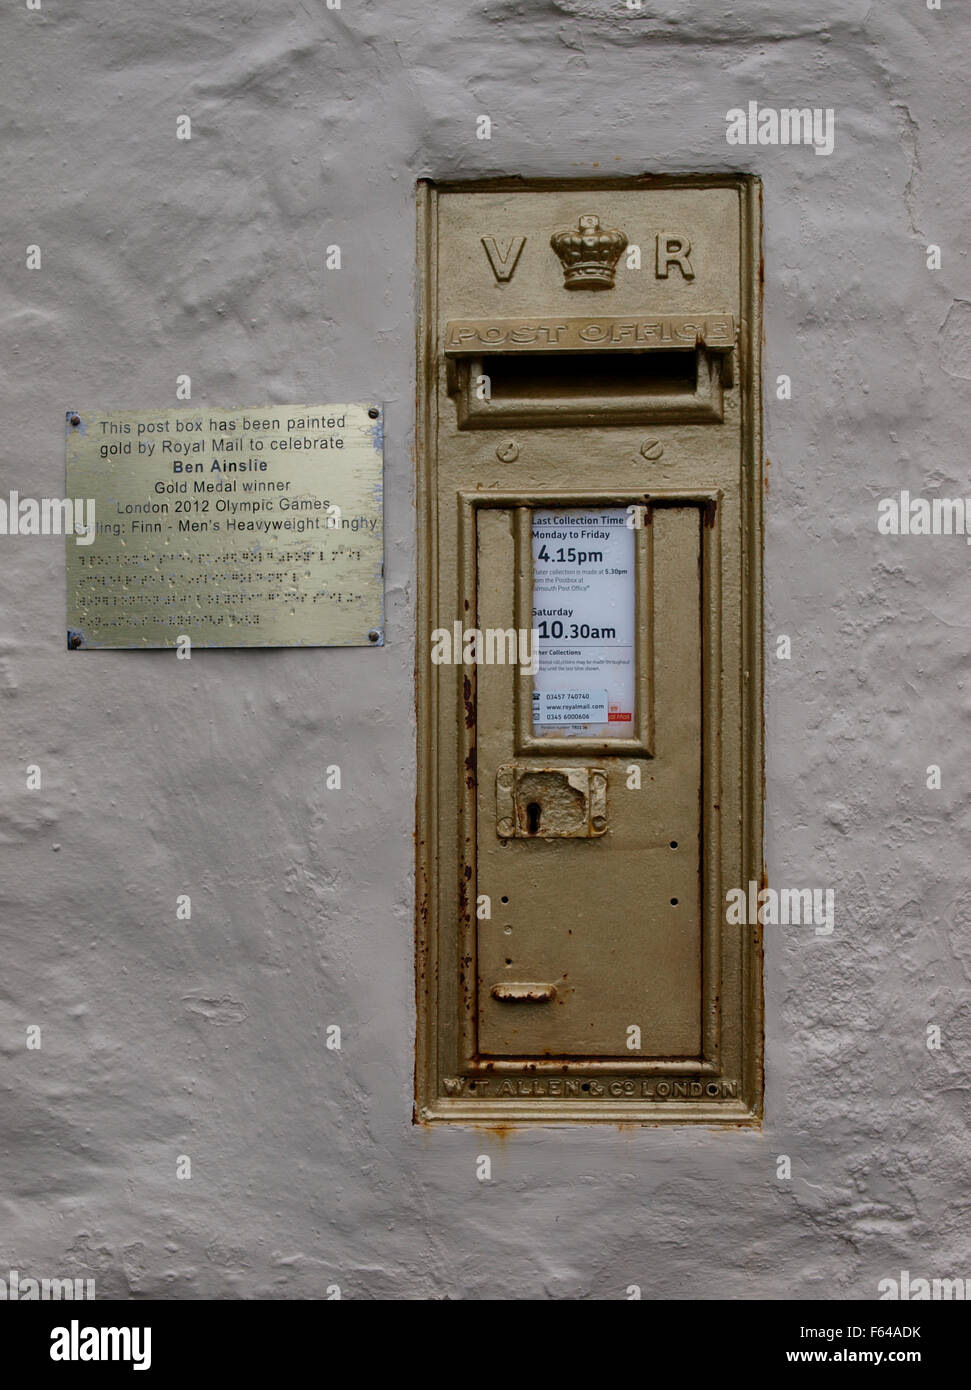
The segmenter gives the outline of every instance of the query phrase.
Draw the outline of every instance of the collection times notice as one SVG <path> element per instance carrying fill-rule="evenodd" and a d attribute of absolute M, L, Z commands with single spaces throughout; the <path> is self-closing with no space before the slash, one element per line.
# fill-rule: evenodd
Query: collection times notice
<path fill-rule="evenodd" d="M 635 698 L 635 548 L 628 507 L 591 510 L 534 510 L 532 526 L 533 575 L 533 622 L 538 644 L 538 668 L 533 687 L 533 721 L 536 734 L 599 737 L 629 737 L 632 732 Z"/>
<path fill-rule="evenodd" d="M 67 542 L 68 646 L 74 649 L 170 647 L 187 636 L 195 647 L 382 645 L 383 639 L 383 567 L 382 410 L 371 404 L 340 404 L 106 412 L 79 410 L 66 412 L 67 496 L 94 500 L 94 536 L 80 545 L 72 535 Z"/>

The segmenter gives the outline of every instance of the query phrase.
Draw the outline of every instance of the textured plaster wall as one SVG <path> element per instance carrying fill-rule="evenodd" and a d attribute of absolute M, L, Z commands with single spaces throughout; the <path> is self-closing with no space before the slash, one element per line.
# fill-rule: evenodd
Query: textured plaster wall
<path fill-rule="evenodd" d="M 62 495 L 65 408 L 175 406 L 175 376 L 191 374 L 194 405 L 385 399 L 388 645 L 380 650 L 88 654 L 66 653 L 63 550 L 57 539 L 0 537 L 0 889 L 2 893 L 0 1273 L 94 1275 L 100 1297 L 319 1297 L 332 1282 L 353 1298 L 618 1298 L 635 1282 L 647 1297 L 872 1297 L 882 1276 L 971 1274 L 967 1193 L 971 927 L 966 888 L 971 624 L 964 540 L 877 536 L 876 501 L 905 487 L 920 495 L 969 494 L 966 442 L 971 370 L 971 274 L 966 253 L 971 129 L 964 62 L 971 24 L 956 0 L 934 13 L 920 0 L 644 5 L 538 0 L 256 3 L 44 2 L 3 8 L 2 494 Z M 836 888 L 836 933 L 767 929 L 767 1120 L 762 1133 L 542 1129 L 509 1137 L 411 1126 L 413 1011 L 414 186 L 417 176 L 617 174 L 722 169 L 757 171 L 766 191 L 767 859 L 773 883 Z M 835 108 L 836 152 L 727 146 L 724 113 L 748 102 Z M 322 772 L 342 764 L 344 791 L 327 793 Z M 792 375 L 793 401 L 775 401 L 777 374 Z M 192 922 L 174 920 L 180 892 L 192 893 Z M 344 246 L 344 269 L 323 268 L 331 242 Z M 792 660 L 775 661 L 776 634 L 792 636 Z M 474 139 L 477 114 L 492 116 L 493 140 Z M 475 1180 L 477 1154 L 492 1156 L 492 1182 Z M 926 790 L 927 764 L 942 765 L 943 790 Z M 26 765 L 42 767 L 42 790 L 25 790 Z M 942 246 L 942 270 L 926 269 L 926 244 Z M 325 1049 L 330 1023 L 343 1028 L 343 1051 Z M 192 141 L 174 139 L 181 113 L 192 116 Z M 27 1026 L 42 1026 L 42 1050 L 25 1049 Z M 42 246 L 42 269 L 24 268 L 29 244 Z M 176 1180 L 177 1155 L 191 1156 L 192 1180 Z M 776 1179 L 777 1155 L 791 1156 L 792 1180 Z M 942 1028 L 942 1050 L 927 1050 L 927 1025 Z"/>

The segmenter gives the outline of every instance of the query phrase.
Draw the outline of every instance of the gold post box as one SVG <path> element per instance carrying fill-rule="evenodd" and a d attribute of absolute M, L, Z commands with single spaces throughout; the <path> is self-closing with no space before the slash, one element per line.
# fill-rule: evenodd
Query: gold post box
<path fill-rule="evenodd" d="M 594 1122 L 757 1124 L 761 1109 L 761 946 L 758 927 L 727 924 L 726 893 L 762 880 L 762 754 L 760 342 L 760 184 L 744 175 L 617 180 L 420 185 L 418 743 L 417 912 L 417 1120 L 474 1123 Z"/>

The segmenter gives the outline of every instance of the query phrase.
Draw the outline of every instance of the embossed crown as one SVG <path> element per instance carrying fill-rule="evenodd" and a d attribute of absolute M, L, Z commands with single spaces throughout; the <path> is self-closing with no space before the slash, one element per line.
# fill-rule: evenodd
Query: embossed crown
<path fill-rule="evenodd" d="M 564 287 L 571 290 L 587 289 L 596 290 L 613 288 L 615 267 L 628 242 L 627 235 L 615 228 L 602 228 L 597 215 L 581 215 L 578 220 L 578 227 L 559 229 L 551 236 L 550 243 L 564 267 Z"/>

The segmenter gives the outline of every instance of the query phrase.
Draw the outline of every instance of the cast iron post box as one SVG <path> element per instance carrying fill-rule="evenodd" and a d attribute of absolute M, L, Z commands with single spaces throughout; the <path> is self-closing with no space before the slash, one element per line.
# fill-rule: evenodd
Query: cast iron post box
<path fill-rule="evenodd" d="M 419 736 L 417 1118 L 469 1122 L 758 1122 L 761 1103 L 761 948 L 757 928 L 726 924 L 726 892 L 762 878 L 761 689 L 760 196 L 756 179 L 720 177 L 422 186 L 420 219 L 418 732 Z"/>

